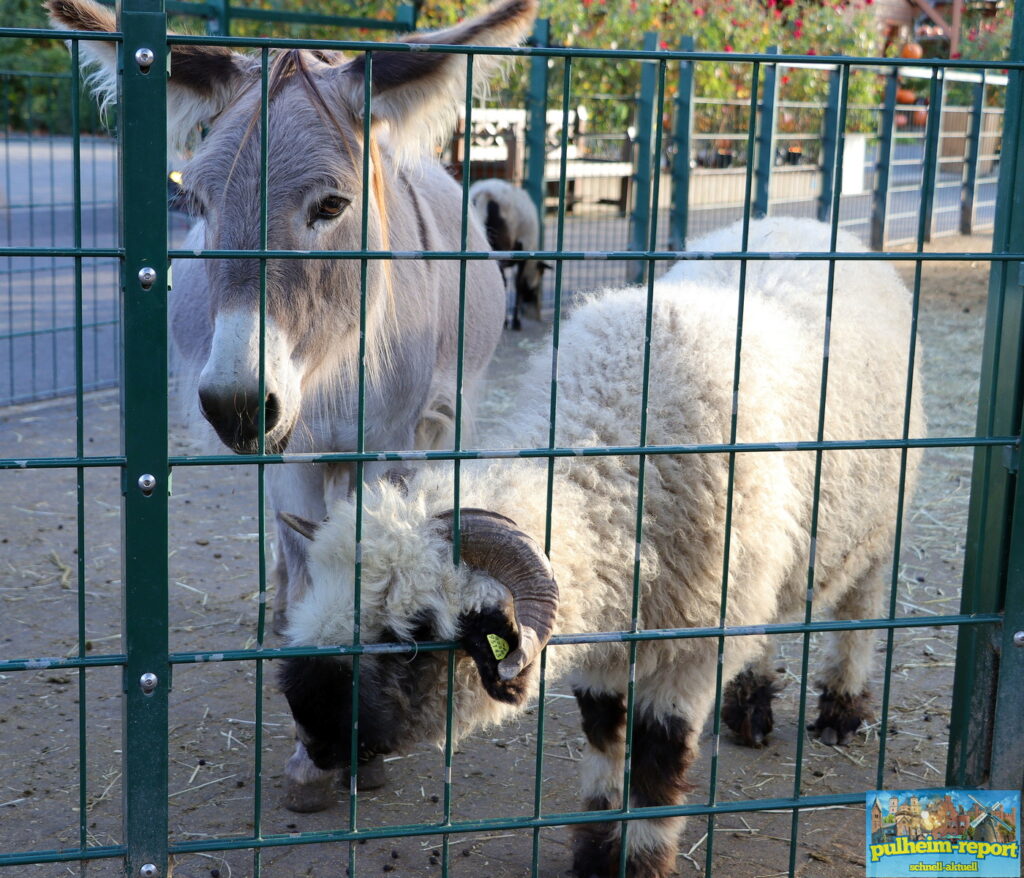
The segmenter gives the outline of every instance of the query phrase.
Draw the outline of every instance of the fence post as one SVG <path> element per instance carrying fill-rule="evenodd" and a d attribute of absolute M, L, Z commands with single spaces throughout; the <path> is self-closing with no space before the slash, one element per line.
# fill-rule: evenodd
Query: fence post
<path fill-rule="evenodd" d="M 412 31 L 416 28 L 417 16 L 417 5 L 407 3 L 399 5 L 396 9 L 395 18 L 395 23 L 401 25 L 402 28 Z"/>
<path fill-rule="evenodd" d="M 535 56 L 530 59 L 529 81 L 526 102 L 526 154 L 524 158 L 524 187 L 537 209 L 539 220 L 539 238 L 538 245 L 542 250 L 544 246 L 544 214 L 546 146 L 546 125 L 548 90 L 548 58 L 544 56 Z M 543 47 L 550 45 L 550 23 L 548 19 L 538 19 L 535 23 L 534 31 L 530 41 L 530 46 Z"/>
<path fill-rule="evenodd" d="M 980 447 L 975 450 L 965 550 L 961 613 L 1006 612 L 1002 630 L 997 626 L 963 626 L 958 633 L 947 777 L 948 785 L 975 786 L 991 781 L 994 788 L 1020 788 L 1022 778 L 1021 731 L 1024 726 L 1024 704 L 1019 685 L 1024 668 L 1024 648 L 1014 645 L 1013 635 L 1021 630 L 1024 593 L 1021 550 L 1024 513 L 1018 443 L 998 447 Z M 982 363 L 977 429 L 978 436 L 1020 436 L 1024 394 L 1024 291 L 1021 262 L 992 262 Z M 1024 113 L 1024 78 L 1019 70 L 1010 69 L 1006 100 L 1006 112 L 993 238 L 993 253 L 1019 253 L 1024 246 L 1024 141 L 1021 136 Z M 1024 3 L 1015 8 L 1010 58 L 1015 61 L 1024 58 Z M 997 745 L 1009 747 L 1005 754 L 994 752 Z"/>
<path fill-rule="evenodd" d="M 650 222 L 657 222 L 657 217 L 651 217 L 651 200 L 653 127 L 656 115 L 654 106 L 657 84 L 657 68 L 655 63 L 644 61 L 641 66 L 641 83 L 637 116 L 637 144 L 635 164 L 635 190 L 630 249 L 639 251 L 647 249 L 650 239 Z M 628 273 L 632 282 L 643 283 L 647 267 L 647 262 L 637 261 Z M 644 51 L 656 51 L 659 43 L 658 32 L 645 32 L 643 46 Z M 660 173 L 660 157 L 653 157 L 655 166 L 654 173 Z"/>
<path fill-rule="evenodd" d="M 973 234 L 973 226 L 977 176 L 979 160 L 987 71 L 983 69 L 981 73 L 981 80 L 975 86 L 972 104 L 971 119 L 966 145 L 964 181 L 961 190 L 961 211 L 960 228 L 961 234 L 969 235 Z"/>
<path fill-rule="evenodd" d="M 886 222 L 889 197 L 889 181 L 891 169 L 892 147 L 895 119 L 896 96 L 899 80 L 897 67 L 887 77 L 879 142 L 871 226 L 871 248 L 877 250 L 883 250 L 885 245 Z"/>
<path fill-rule="evenodd" d="M 1013 511 L 1011 517 L 1009 542 L 1010 552 L 1007 568 L 1003 625 L 995 697 L 989 778 L 992 789 L 1024 789 L 1024 736 L 1020 733 L 1024 725 L 1024 686 L 1020 685 L 1024 677 L 1024 479 L 1017 477 Z"/>
<path fill-rule="evenodd" d="M 752 212 L 754 218 L 764 218 L 768 215 L 771 171 L 774 163 L 774 137 L 775 129 L 777 64 L 764 64 L 764 81 L 763 81 L 759 131 L 757 137 L 755 176 L 755 191 Z M 779 50 L 776 45 L 767 49 L 767 54 L 777 54 Z"/>
<path fill-rule="evenodd" d="M 841 70 L 837 68 L 830 73 L 828 95 L 823 119 L 821 161 L 821 190 L 818 207 L 818 219 L 823 222 L 829 222 L 833 198 L 833 189 L 836 184 L 835 177 L 838 145 L 840 132 L 838 131 L 841 82 Z"/>
<path fill-rule="evenodd" d="M 673 133 L 674 153 L 672 167 L 672 193 L 669 229 L 669 248 L 680 252 L 685 249 L 687 239 L 690 174 L 693 90 L 694 86 L 694 61 L 682 61 L 680 65 L 674 129 Z M 679 51 L 690 52 L 694 51 L 694 40 L 692 36 L 682 36 Z"/>
<path fill-rule="evenodd" d="M 215 10 L 215 15 L 207 20 L 207 32 L 211 35 L 230 36 L 231 21 L 230 10 L 230 0 L 210 0 L 210 4 Z"/>
<path fill-rule="evenodd" d="M 124 576 L 122 642 L 126 657 L 123 672 L 123 812 L 127 875 L 167 875 L 168 827 L 168 695 L 171 668 L 168 659 L 168 510 L 169 476 L 167 448 L 167 319 L 166 80 L 167 62 L 166 19 L 163 0 L 122 0 L 120 14 L 122 69 L 118 124 L 121 133 L 120 198 L 124 252 L 121 270 L 122 300 L 122 444 L 124 448 L 122 538 Z M 145 692 L 139 681 L 148 673 L 156 676 L 155 686 Z M 142 49 L 150 50 L 144 67 L 136 56 Z"/>
<path fill-rule="evenodd" d="M 924 241 L 930 242 L 934 231 L 933 226 L 934 193 L 938 185 L 941 166 L 942 124 L 942 117 L 946 87 L 946 81 L 944 75 L 939 82 L 935 94 L 933 105 L 928 107 L 925 141 L 926 155 L 929 146 L 928 141 L 934 134 L 935 142 L 935 161 L 931 180 L 922 180 L 922 208 L 925 212 L 924 233 Z"/>

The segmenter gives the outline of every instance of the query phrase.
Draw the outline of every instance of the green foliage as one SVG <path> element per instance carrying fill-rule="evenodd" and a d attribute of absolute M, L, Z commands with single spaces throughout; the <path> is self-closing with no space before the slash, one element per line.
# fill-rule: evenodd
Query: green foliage
<path fill-rule="evenodd" d="M 70 61 L 68 52 L 59 40 L 33 38 L 0 38 L 0 131 L 35 129 L 66 133 L 70 126 Z M 3 24 L 10 27 L 43 28 L 48 26 L 39 0 L 4 0 Z"/>
<path fill-rule="evenodd" d="M 547 0 L 544 11 L 552 20 L 555 33 L 564 35 L 566 45 L 608 48 L 639 48 L 643 31 L 658 30 L 663 48 L 678 48 L 684 35 L 694 35 L 697 49 L 718 52 L 763 52 L 776 45 L 785 54 L 875 56 L 881 52 L 881 38 L 876 19 L 868 8 L 873 0 L 834 3 L 805 0 L 668 0 L 620 3 L 610 0 Z M 696 105 L 695 130 L 699 133 L 745 131 L 751 87 L 751 63 L 699 62 L 695 69 L 695 97 L 718 103 Z M 599 95 L 634 95 L 638 88 L 640 65 L 636 62 L 579 61 L 577 67 L 585 67 L 573 81 L 574 102 L 589 104 Z M 827 94 L 828 76 L 817 70 L 787 69 L 780 74 L 780 99 L 791 102 L 822 102 Z M 851 104 L 875 104 L 881 93 L 877 77 L 861 77 L 851 82 Z M 801 131 L 806 113 L 794 106 L 779 122 Z M 851 127 L 870 126 L 870 119 L 853 114 Z M 622 125 L 622 120 L 609 115 L 605 122 L 609 129 Z M 677 90 L 673 73 L 668 89 L 670 98 Z"/>
<path fill-rule="evenodd" d="M 776 45 L 784 54 L 875 56 L 882 52 L 880 30 L 868 0 L 545 0 L 541 12 L 552 21 L 553 38 L 574 47 L 639 49 L 644 31 L 658 31 L 662 48 L 678 48 L 684 35 L 694 35 L 697 49 L 721 52 L 762 52 Z M 65 48 L 56 40 L 0 38 L 0 125 L 61 130 L 68 125 L 69 60 Z M 587 106 L 591 132 L 623 132 L 633 121 L 641 64 L 630 60 L 575 59 L 570 104 Z M 700 62 L 695 67 L 695 131 L 699 134 L 728 134 L 746 131 L 751 85 L 750 63 Z M 777 123 L 780 134 L 816 131 L 820 126 L 820 106 L 828 91 L 828 73 L 814 69 L 780 68 L 778 81 L 780 106 Z M 1013 9 L 1012 0 L 1002 9 L 970 4 L 965 7 L 962 52 L 964 58 L 1001 59 L 1007 56 Z M 395 0 L 321 0 L 314 6 L 307 0 L 249 0 L 248 7 L 393 20 L 398 4 Z M 387 40 L 388 31 L 248 21 L 233 19 L 232 35 Z M 849 130 L 873 131 L 878 114 L 862 108 L 879 104 L 882 92 L 881 76 L 855 72 L 850 81 Z M 419 4 L 419 25 L 430 28 L 447 26 L 480 9 L 484 1 L 423 0 Z M 46 27 L 39 0 L 4 0 L 4 25 L 19 27 Z M 495 92 L 495 102 L 506 106 L 523 104 L 529 65 L 521 62 L 512 70 L 506 87 Z M 551 61 L 551 108 L 560 108 L 563 63 Z M 668 73 L 666 111 L 670 112 L 677 89 L 677 65 L 671 64 Z M 201 33 L 206 24 L 200 19 L 173 19 L 175 29 Z M 993 100 L 1000 100 L 1002 89 L 991 89 Z M 906 83 L 919 91 L 927 84 Z"/>

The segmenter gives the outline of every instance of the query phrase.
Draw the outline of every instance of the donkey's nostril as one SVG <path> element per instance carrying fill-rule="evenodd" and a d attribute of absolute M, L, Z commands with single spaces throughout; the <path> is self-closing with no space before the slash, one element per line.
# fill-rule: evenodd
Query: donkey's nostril
<path fill-rule="evenodd" d="M 271 393 L 267 395 L 265 403 L 265 432 L 271 431 L 278 422 L 280 418 L 280 406 L 278 398 L 275 394 Z"/>
<path fill-rule="evenodd" d="M 233 450 L 251 452 L 257 445 L 259 429 L 259 406 L 251 396 L 240 391 L 226 393 L 202 387 L 199 391 L 199 401 L 202 414 L 214 428 L 222 441 Z M 279 398 L 274 394 L 267 394 L 265 406 L 265 431 L 270 432 L 280 420 L 281 413 Z"/>

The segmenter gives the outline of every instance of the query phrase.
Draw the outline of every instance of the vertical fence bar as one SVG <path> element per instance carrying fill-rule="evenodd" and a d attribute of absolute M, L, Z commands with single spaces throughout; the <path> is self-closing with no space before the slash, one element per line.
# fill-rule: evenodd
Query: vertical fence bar
<path fill-rule="evenodd" d="M 826 426 L 830 362 L 830 345 L 837 265 L 835 259 L 829 259 L 824 314 L 823 337 L 816 437 L 819 442 L 824 438 Z M 807 564 L 807 589 L 803 622 L 808 625 L 812 620 L 814 600 L 816 596 L 816 550 L 821 504 L 822 477 L 824 461 L 822 450 L 817 450 L 815 456 Z M 805 729 L 808 690 L 810 634 L 804 631 L 802 638 L 800 677 L 801 683 L 798 706 L 796 728 Z M 797 854 L 800 823 L 800 809 L 793 809 L 791 817 L 788 875 L 792 878 L 797 874 Z M 802 790 L 805 738 L 799 733 L 796 743 L 793 789 L 794 798 L 799 798 Z M 848 109 L 850 68 L 845 64 L 842 69 L 841 93 L 839 103 L 839 128 L 845 131 Z M 839 187 L 834 187 L 830 236 L 829 253 L 836 253 L 839 225 Z M 837 163 L 840 175 L 843 167 L 845 139 L 841 139 L 838 144 Z"/>
<path fill-rule="evenodd" d="M 558 371 L 558 354 L 560 337 L 563 283 L 563 260 L 556 257 L 553 299 L 551 340 L 552 360 L 550 385 L 548 445 L 553 450 L 556 446 L 557 435 Z M 546 671 L 547 652 L 542 652 L 538 691 L 537 750 L 535 760 L 534 817 L 540 817 L 543 804 L 543 789 L 545 709 Z M 566 171 L 568 156 L 568 138 L 563 136 L 560 144 L 557 212 L 555 248 L 560 254 L 564 246 L 566 197 L 567 197 Z M 550 557 L 552 541 L 552 515 L 556 461 L 553 456 L 548 459 L 547 474 L 544 552 Z M 568 132 L 573 70 L 572 56 L 564 59 L 562 79 L 562 132 Z M 538 876 L 541 837 L 539 828 L 534 830 L 532 843 L 531 878 Z"/>
<path fill-rule="evenodd" d="M 755 194 L 753 208 L 753 218 L 763 218 L 767 216 L 769 207 L 770 183 L 771 173 L 774 161 L 774 143 L 776 108 L 776 94 L 777 64 L 765 64 L 764 69 L 764 81 L 760 106 L 755 175 Z M 778 54 L 778 46 L 768 47 L 767 54 Z"/>
<path fill-rule="evenodd" d="M 1018 446 L 975 450 L 965 552 L 961 613 L 998 612 L 1004 605 L 1012 531 L 1013 491 L 1018 478 L 1014 458 Z M 978 436 L 1011 435 L 1020 428 L 1024 388 L 1024 295 L 1020 262 L 992 262 L 983 352 L 977 426 Z M 989 775 L 994 722 L 996 686 L 1000 664 L 999 633 L 988 626 L 962 626 L 958 635 L 946 784 L 979 786 Z M 1024 144 L 1021 139 L 1021 124 L 1024 113 L 1024 81 L 1020 70 L 1010 69 L 1007 89 L 1003 144 L 994 228 L 993 253 L 1019 253 L 1024 246 Z M 1012 60 L 1024 59 L 1024 3 L 1015 8 L 1010 54 Z"/>
<path fill-rule="evenodd" d="M 80 96 L 80 44 L 76 41 L 71 44 L 71 78 L 70 101 L 72 142 L 73 146 L 72 167 L 73 242 L 76 248 L 82 248 L 82 182 Z M 80 460 L 85 454 L 84 420 L 84 394 L 83 265 L 81 256 L 76 256 L 74 262 L 74 346 L 76 437 L 76 455 Z M 77 655 L 79 659 L 85 659 L 87 638 L 86 617 L 85 467 L 79 466 L 76 471 L 76 531 L 77 553 L 76 562 L 78 633 Z M 87 703 L 87 681 L 85 668 L 79 668 L 78 681 L 79 784 L 78 793 L 79 823 L 79 845 L 84 849 L 88 842 L 88 803 L 86 770 L 88 763 Z"/>
<path fill-rule="evenodd" d="M 360 250 L 364 252 L 368 250 L 372 108 L 373 52 L 368 50 L 364 55 L 361 175 Z M 359 647 L 362 637 L 362 541 L 364 522 L 364 461 L 356 461 L 354 469 L 354 506 L 355 510 L 354 533 L 356 548 L 353 573 L 352 646 Z M 364 255 L 360 260 L 360 291 L 357 396 L 357 426 L 356 449 L 359 453 L 365 451 L 367 323 L 368 260 Z M 351 734 L 349 757 L 349 832 L 358 832 L 358 771 L 359 759 L 358 734 Z M 358 717 L 361 694 L 361 657 L 358 653 L 352 656 L 352 670 L 351 717 Z M 347 875 L 357 876 L 357 846 L 350 842 L 348 848 L 348 862 Z"/>
<path fill-rule="evenodd" d="M 168 773 L 167 763 L 169 666 L 168 659 L 168 509 L 166 288 L 167 284 L 166 97 L 167 43 L 163 0 L 123 0 L 120 13 L 122 78 L 118 120 L 122 138 L 120 180 L 124 260 L 122 265 L 123 445 L 125 453 L 123 519 L 124 598 L 123 639 L 126 656 L 123 680 L 124 835 L 128 846 L 127 875 L 138 876 L 143 865 L 153 865 L 158 875 L 167 875 L 168 816 L 167 811 Z M 155 673 L 158 685 L 147 695 L 140 686 L 141 676 Z M 151 64 L 142 67 L 136 55 L 145 48 L 152 52 Z"/>
<path fill-rule="evenodd" d="M 886 84 L 880 132 L 876 170 L 876 181 L 871 222 L 871 248 L 877 250 L 884 249 L 891 169 L 893 139 L 895 119 L 896 95 L 898 87 L 898 69 L 893 69 L 888 75 Z"/>
<path fill-rule="evenodd" d="M 1001 645 L 998 682 L 996 687 L 989 783 L 992 789 L 1024 789 L 1024 736 L 1020 733 L 1024 725 L 1024 686 L 1020 685 L 1024 677 L 1024 480 L 1018 477 L 1016 481 L 1014 507 L 1010 529 L 1010 546 L 1004 610 L 1005 616 Z"/>
<path fill-rule="evenodd" d="M 833 200 L 833 190 L 836 172 L 836 154 L 840 133 L 838 129 L 840 92 L 842 80 L 841 69 L 837 68 L 830 73 L 827 100 L 824 112 L 822 134 L 821 167 L 821 192 L 819 196 L 817 216 L 820 221 L 825 222 L 829 221 Z"/>
<path fill-rule="evenodd" d="M 752 65 L 745 154 L 746 161 L 740 249 L 745 253 L 748 249 L 753 188 L 753 170 L 755 143 L 755 131 L 761 63 L 755 60 Z M 712 714 L 712 737 L 713 743 L 709 776 L 708 806 L 716 806 L 721 734 L 721 714 L 724 677 L 725 637 L 720 634 L 717 639 L 717 653 L 714 708 Z M 723 558 L 719 613 L 719 626 L 726 627 L 729 589 L 729 569 L 732 550 L 732 533 L 733 501 L 735 489 L 736 452 L 731 450 L 728 454 L 728 468 L 723 547 Z M 743 258 L 739 262 L 738 293 L 734 342 L 733 381 L 733 399 L 738 400 L 742 361 L 743 331 L 746 303 L 748 259 Z M 710 813 L 707 822 L 705 870 L 707 876 L 713 876 L 716 815 Z M 735 404 L 730 417 L 729 444 L 734 444 L 738 435 L 738 404 Z"/>
<path fill-rule="evenodd" d="M 694 61 L 684 61 L 680 63 L 674 129 L 673 133 L 674 153 L 672 166 L 670 223 L 669 228 L 669 248 L 678 251 L 685 249 L 687 236 L 690 180 L 690 157 L 692 133 L 692 115 L 694 80 Z M 691 53 L 694 49 L 694 40 L 692 36 L 683 36 L 680 42 L 680 51 Z"/>
<path fill-rule="evenodd" d="M 642 447 L 648 443 L 649 409 L 651 382 L 651 342 L 653 333 L 655 301 L 655 263 L 651 259 L 646 274 L 646 304 L 639 432 L 638 443 Z M 631 784 L 637 698 L 636 687 L 638 642 L 634 640 L 629 645 L 629 661 L 627 682 L 622 797 L 622 810 L 628 814 L 632 807 Z M 644 535 L 644 511 L 647 456 L 641 453 L 637 462 L 637 491 L 635 527 L 635 546 L 632 582 L 630 629 L 635 635 L 640 629 L 641 587 L 641 551 Z M 620 829 L 620 837 L 618 878 L 627 878 L 629 865 L 629 840 L 630 822 L 622 821 Z M 664 101 L 666 66 L 665 61 L 660 61 L 655 69 L 655 87 L 654 106 L 660 111 Z M 661 174 L 657 166 L 651 194 L 651 211 L 656 214 L 659 204 Z M 659 124 L 654 132 L 654 154 L 660 156 L 662 145 L 663 127 Z M 656 249 L 657 222 L 650 224 L 647 248 L 652 251 Z"/>
<path fill-rule="evenodd" d="M 971 120 L 966 143 L 965 170 L 961 192 L 961 208 L 960 233 L 968 236 L 973 233 L 977 176 L 979 160 L 982 124 L 983 120 L 987 70 L 981 70 L 981 81 L 975 85 L 972 103 Z"/>
<path fill-rule="evenodd" d="M 529 83 L 526 98 L 527 108 L 526 151 L 524 173 L 524 187 L 537 209 L 539 220 L 539 236 L 538 245 L 542 250 L 544 246 L 544 208 L 545 186 L 544 182 L 546 155 L 546 124 L 548 81 L 548 58 L 535 56 L 530 59 Z M 537 19 L 530 42 L 532 46 L 547 47 L 550 43 L 550 22 L 546 19 Z"/>
<path fill-rule="evenodd" d="M 635 162 L 635 197 L 631 225 L 630 250 L 643 250 L 648 246 L 650 224 L 657 221 L 651 215 L 650 202 L 652 174 L 660 172 L 660 160 L 652 173 L 652 137 L 655 114 L 655 93 L 657 85 L 657 68 L 655 62 L 641 62 L 641 80 L 637 119 L 637 142 Z M 648 267 L 646 262 L 636 261 L 630 268 L 631 282 L 642 282 Z M 659 39 L 657 32 L 645 32 L 642 46 L 645 51 L 657 51 Z"/>
<path fill-rule="evenodd" d="M 923 180 L 921 209 L 924 215 L 924 241 L 930 242 L 934 231 L 934 222 L 933 215 L 935 191 L 938 187 L 941 167 L 942 114 L 946 89 L 945 77 L 940 75 L 937 87 L 931 89 L 930 105 L 927 117 L 925 148 L 926 156 L 934 150 L 936 158 L 930 170 L 926 159 Z"/>
<path fill-rule="evenodd" d="M 923 253 L 927 230 L 930 223 L 934 189 L 926 184 L 937 174 L 939 134 L 941 130 L 941 114 L 932 111 L 927 118 L 923 175 L 925 186 L 922 192 L 916 237 L 916 253 Z M 889 736 L 889 714 L 892 690 L 892 674 L 895 639 L 895 630 L 890 628 L 886 633 L 886 641 L 879 729 L 879 743 L 876 782 L 878 788 L 883 789 Z M 906 501 L 907 449 L 900 451 L 900 469 L 893 546 L 893 561 L 889 585 L 888 619 L 895 618 L 897 613 L 904 511 Z M 909 342 L 902 436 L 904 440 L 910 438 L 911 408 L 914 390 L 914 370 L 917 357 L 917 333 L 911 331 Z M 914 280 L 912 289 L 911 326 L 918 326 L 922 290 L 923 262 L 917 259 L 914 269 Z M 931 107 L 938 105 L 943 84 L 938 67 L 932 69 L 929 97 Z"/>
<path fill-rule="evenodd" d="M 260 56 L 260 114 L 259 249 L 264 252 L 268 249 L 268 242 L 269 64 L 269 50 L 264 46 Z M 259 298 L 258 443 L 258 452 L 261 457 L 266 453 L 266 352 L 267 308 L 267 259 L 262 254 L 259 259 Z M 257 509 L 258 579 L 259 601 L 257 613 L 257 645 L 262 648 L 264 642 L 266 611 L 266 481 L 265 463 L 257 463 Z M 254 836 L 261 837 L 263 807 L 262 786 L 264 663 L 257 659 L 255 670 L 255 684 L 254 725 L 255 741 L 253 767 L 254 778 L 253 819 Z M 253 878 L 260 878 L 262 871 L 262 848 L 253 850 Z"/>

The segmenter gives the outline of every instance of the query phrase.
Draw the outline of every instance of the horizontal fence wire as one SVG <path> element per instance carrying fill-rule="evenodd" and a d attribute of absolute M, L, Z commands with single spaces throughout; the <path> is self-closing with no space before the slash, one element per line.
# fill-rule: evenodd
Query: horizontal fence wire
<path fill-rule="evenodd" d="M 650 347 L 659 262 L 739 261 L 739 312 L 736 321 L 733 391 L 738 394 L 748 264 L 772 260 L 828 262 L 830 309 L 838 264 L 885 260 L 914 263 L 914 326 L 926 264 L 969 259 L 1007 265 L 1024 260 L 1024 253 L 927 253 L 923 251 L 933 215 L 928 205 L 944 184 L 936 184 L 942 136 L 935 112 L 920 138 L 925 145 L 924 196 L 915 217 L 914 251 L 836 252 L 838 230 L 848 224 L 840 215 L 840 180 L 845 159 L 840 137 L 829 221 L 833 251 L 763 253 L 747 249 L 754 186 L 755 129 L 765 69 L 785 62 L 841 71 L 840 119 L 848 112 L 847 89 L 854 64 L 883 70 L 909 69 L 929 75 L 933 106 L 941 103 L 940 70 L 1022 70 L 1024 62 L 909 62 L 905 60 L 674 51 L 593 50 L 536 46 L 499 50 L 490 47 L 419 45 L 414 48 L 426 52 L 466 56 L 465 154 L 471 156 L 473 58 L 477 53 L 562 61 L 561 130 L 569 129 L 574 66 L 587 60 L 657 62 L 657 110 L 667 105 L 666 74 L 670 64 L 722 61 L 751 64 L 751 93 L 742 138 L 745 142 L 743 242 L 740 250 L 721 252 L 658 249 L 662 126 L 656 126 L 650 203 L 642 206 L 652 221 L 642 249 L 564 250 L 570 194 L 567 186 L 568 139 L 559 142 L 555 249 L 487 253 L 468 246 L 470 172 L 462 178 L 461 237 L 459 250 L 392 250 L 371 248 L 371 74 L 381 52 L 412 52 L 408 43 L 379 43 L 365 54 L 361 148 L 361 224 L 358 250 L 306 251 L 273 249 L 269 230 L 270 51 L 280 49 L 368 50 L 358 41 L 168 36 L 167 46 L 227 46 L 260 49 L 259 246 L 251 250 L 173 247 L 166 254 L 180 260 L 258 260 L 259 348 L 265 352 L 268 332 L 268 260 L 358 260 L 359 289 L 357 428 L 353 451 L 270 453 L 266 448 L 267 357 L 260 355 L 258 381 L 257 454 L 169 454 L 162 448 L 155 458 L 167 472 L 156 472 L 161 481 L 174 470 L 242 465 L 257 470 L 257 624 L 252 648 L 173 650 L 164 655 L 168 687 L 172 670 L 255 662 L 255 790 L 249 831 L 229 837 L 171 840 L 161 850 L 165 857 L 199 853 L 251 850 L 254 875 L 273 868 L 262 860 L 263 851 L 324 843 L 345 846 L 351 874 L 371 871 L 356 858 L 355 841 L 441 836 L 441 874 L 448 875 L 451 837 L 481 832 L 532 831 L 532 874 L 539 874 L 542 856 L 540 829 L 611 822 L 619 823 L 624 841 L 636 820 L 687 816 L 708 818 L 707 875 L 716 872 L 713 841 L 717 817 L 730 814 L 779 812 L 792 815 L 789 875 L 797 874 L 796 852 L 802 811 L 864 804 L 863 789 L 829 795 L 803 795 L 801 777 L 804 761 L 802 732 L 798 734 L 793 795 L 723 801 L 717 779 L 725 645 L 736 638 L 801 635 L 801 684 L 798 728 L 802 730 L 809 679 L 810 635 L 826 632 L 887 631 L 878 784 L 881 787 L 884 772 L 895 632 L 926 627 L 995 629 L 1004 617 L 997 612 L 904 616 L 896 614 L 907 453 L 916 449 L 1005 449 L 1008 457 L 1019 455 L 1020 434 L 932 437 L 910 435 L 911 397 L 920 391 L 913 386 L 915 337 L 909 339 L 904 425 L 901 437 L 837 440 L 826 437 L 828 334 L 823 352 L 816 435 L 814 440 L 739 442 L 735 407 L 732 413 L 729 441 L 709 444 L 648 444 L 646 415 L 650 380 Z M 522 458 L 548 460 L 544 550 L 551 552 L 554 496 L 557 491 L 555 462 L 571 459 L 636 457 L 639 472 L 635 522 L 637 552 L 630 577 L 631 627 L 619 630 L 554 634 L 549 649 L 591 644 L 628 644 L 630 679 L 626 698 L 625 748 L 627 751 L 620 801 L 612 801 L 606 810 L 550 810 L 545 801 L 543 742 L 547 680 L 542 678 L 540 706 L 537 708 L 535 778 L 529 814 L 464 820 L 453 815 L 455 657 L 462 644 L 443 640 L 417 643 L 363 642 L 360 627 L 365 465 L 391 462 L 453 461 L 453 562 L 460 564 L 460 462 Z M 262 775 L 278 771 L 263 764 L 265 661 L 299 657 L 350 657 L 353 678 L 352 715 L 358 715 L 361 696 L 360 661 L 364 657 L 447 653 L 444 784 L 440 821 L 399 825 L 363 825 L 357 792 L 358 736 L 352 735 L 349 759 L 353 767 L 346 828 L 282 833 L 266 830 L 266 802 L 262 796 Z M 816 455 L 808 596 L 801 620 L 758 625 L 727 625 L 727 604 L 730 590 L 729 518 L 727 522 L 718 625 L 700 627 L 645 627 L 641 622 L 641 546 L 644 540 L 644 472 L 649 459 L 660 455 L 724 454 L 730 460 L 726 507 L 732 515 L 733 481 L 737 455 L 803 452 Z M 425 260 L 459 263 L 455 429 L 451 450 L 375 450 L 367 439 L 366 341 L 370 273 L 392 261 Z M 475 262 L 541 259 L 555 263 L 549 441 L 546 448 L 488 449 L 462 446 L 467 268 Z M 283 464 L 354 465 L 355 580 L 352 642 L 328 647 L 269 647 L 265 643 L 268 566 L 266 544 L 266 479 Z M 560 390 L 558 354 L 565 271 L 574 262 L 619 261 L 647 269 L 642 414 L 637 444 L 620 446 L 559 447 L 555 430 Z M 139 252 L 139 237 L 125 229 L 125 246 L 83 246 L 82 144 L 73 100 L 73 241 L 69 246 L 0 246 L 0 258 L 73 259 L 74 311 L 58 331 L 73 333 L 76 437 L 73 455 L 0 457 L 0 470 L 76 470 L 78 623 L 73 653 L 62 657 L 0 659 L 0 674 L 77 668 L 80 763 L 78 847 L 66 850 L 0 851 L 0 867 L 132 857 L 130 837 L 126 844 L 91 845 L 86 821 L 85 766 L 89 758 L 85 723 L 86 669 L 128 668 L 135 650 L 87 655 L 85 471 L 107 467 L 120 471 L 125 492 L 134 491 L 137 461 L 142 455 L 137 443 L 122 454 L 87 455 L 84 432 L 86 391 L 100 385 L 85 380 L 83 330 L 115 324 L 85 318 L 82 260 L 104 258 L 118 261 L 129 274 L 135 267 L 127 261 Z M 813 620 L 814 546 L 824 452 L 897 449 L 902 455 L 896 542 L 886 616 L 862 619 Z M 629 798 L 637 705 L 634 674 L 638 647 L 644 643 L 716 639 L 718 652 L 712 771 L 706 800 L 667 806 L 636 805 Z M 51 30 L 0 28 L 0 37 L 53 37 Z M 101 39 L 94 33 L 63 33 L 77 62 L 81 41 Z M 129 536 L 125 551 L 136 556 L 148 531 Z M 162 730 L 155 756 L 166 765 L 170 743 Z M 146 360 L 143 352 L 128 353 L 125 372 L 129 374 Z M 627 874 L 626 844 L 622 845 L 618 874 Z M 36 330 L 16 330 L 3 337 L 12 341 Z M 76 63 L 69 79 L 78 93 L 79 77 Z M 137 401 L 133 418 L 145 417 L 144 403 Z M 168 813 L 167 799 L 148 804 Z M 167 575 L 151 574 L 166 591 Z M 304 16 L 306 23 L 322 23 L 319 16 Z M 204 13 L 213 18 L 219 8 L 212 4 Z M 101 37 L 118 43 L 120 33 Z"/>

